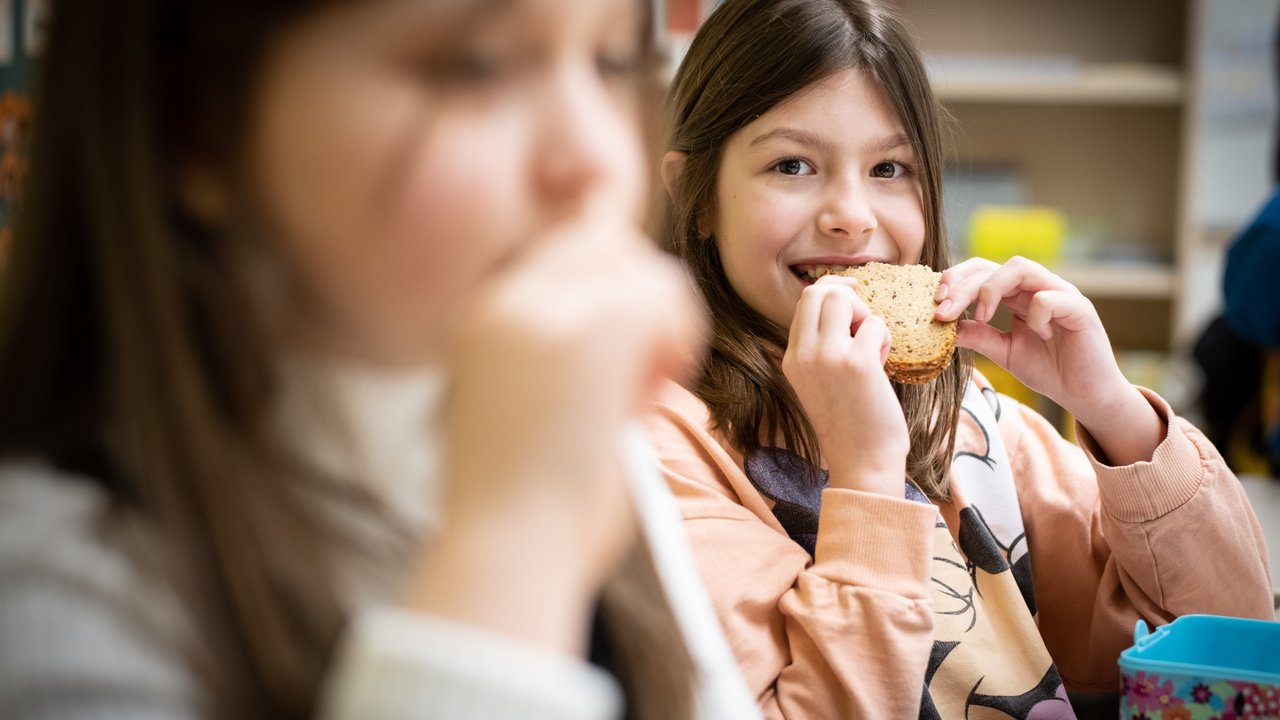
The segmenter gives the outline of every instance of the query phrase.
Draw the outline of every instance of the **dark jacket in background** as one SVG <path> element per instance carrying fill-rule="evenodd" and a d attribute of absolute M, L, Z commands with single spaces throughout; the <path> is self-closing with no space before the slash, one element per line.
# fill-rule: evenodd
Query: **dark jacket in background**
<path fill-rule="evenodd" d="M 1270 199 L 1261 212 L 1233 243 L 1228 252 L 1223 283 L 1226 310 L 1225 314 L 1233 329 L 1242 337 L 1265 347 L 1280 348 L 1280 193 L 1275 193 Z"/>

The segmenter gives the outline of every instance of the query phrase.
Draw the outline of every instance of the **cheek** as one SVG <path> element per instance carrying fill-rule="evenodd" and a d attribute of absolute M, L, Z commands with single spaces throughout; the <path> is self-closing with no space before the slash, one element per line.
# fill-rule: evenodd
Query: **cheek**
<path fill-rule="evenodd" d="M 449 142 L 423 142 L 381 183 L 384 194 L 372 201 L 362 240 L 352 244 L 357 253 L 350 261 L 365 266 L 363 296 L 350 298 L 353 303 L 363 302 L 362 312 L 392 324 L 390 332 L 419 332 L 440 342 L 487 274 L 509 254 L 522 236 L 519 219 L 525 215 L 516 174 L 491 171 L 512 163 L 517 154 L 516 144 L 499 138 L 513 138 L 508 132 L 480 133 L 488 139 L 482 143 L 469 141 L 479 128 L 434 127 L 432 138 L 448 138 Z"/>
<path fill-rule="evenodd" d="M 735 193 L 731 187 L 720 195 L 716 242 L 726 275 L 735 292 L 755 311 L 785 327 L 789 322 L 795 299 L 788 296 L 791 280 L 789 270 L 779 264 L 779 256 L 799 231 L 804 213 L 797 199 L 766 192 L 752 192 L 748 189 Z"/>
<path fill-rule="evenodd" d="M 444 337 L 466 294 L 486 267 L 508 250 L 499 240 L 518 236 L 508 226 L 520 212 L 512 186 L 516 178 L 485 171 L 515 158 L 514 137 L 502 128 L 465 126 L 446 117 L 424 118 L 411 97 L 400 103 L 385 94 L 367 106 L 381 108 L 382 114 L 334 108 L 327 120 L 315 118 L 308 129 L 291 123 L 265 134 L 259 173 L 267 220 L 279 236 L 301 282 L 321 307 L 309 309 L 321 332 L 340 332 L 339 342 L 370 343 L 370 350 L 438 344 Z M 485 212 L 492 207 L 512 208 L 510 213 Z"/>
<path fill-rule="evenodd" d="M 415 162 L 405 167 L 402 175 L 388 179 L 386 193 L 370 221 L 371 235 L 380 240 L 389 271 L 405 276 L 405 280 L 427 281 L 441 289 L 472 284 L 480 273 L 512 248 L 507 247 L 518 234 L 518 218 L 524 215 L 514 173 L 496 173 L 491 170 L 515 162 L 516 149 L 496 139 L 503 134 L 494 132 L 487 143 L 467 142 L 466 131 L 459 129 L 433 134 L 450 141 L 421 145 L 414 155 Z M 493 208 L 503 208 L 505 212 L 494 212 Z"/>
<path fill-rule="evenodd" d="M 720 241 L 722 257 L 742 269 L 759 274 L 768 272 L 773 260 L 796 234 L 800 212 L 795 201 L 775 193 L 755 191 L 748 187 L 739 189 L 729 188 L 719 196 L 719 209 L 716 234 Z"/>
<path fill-rule="evenodd" d="M 922 204 L 918 196 L 905 195 L 892 198 L 888 207 L 886 227 L 897 246 L 901 261 L 911 264 L 918 263 L 922 255 L 925 241 L 925 225 Z"/>

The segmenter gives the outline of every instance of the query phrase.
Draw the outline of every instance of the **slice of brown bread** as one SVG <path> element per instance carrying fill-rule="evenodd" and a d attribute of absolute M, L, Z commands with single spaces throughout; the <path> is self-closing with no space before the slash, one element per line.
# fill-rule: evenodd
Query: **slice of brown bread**
<path fill-rule="evenodd" d="M 886 365 L 886 371 L 893 380 L 906 384 L 922 384 L 934 379 L 952 362 L 957 331 L 957 322 L 940 323 L 933 318 L 936 307 L 934 299 L 942 275 L 923 265 L 896 265 L 881 263 L 870 263 L 863 266 L 836 272 L 859 280 L 858 293 L 872 312 L 884 320 L 892 336 L 890 353 Z"/>

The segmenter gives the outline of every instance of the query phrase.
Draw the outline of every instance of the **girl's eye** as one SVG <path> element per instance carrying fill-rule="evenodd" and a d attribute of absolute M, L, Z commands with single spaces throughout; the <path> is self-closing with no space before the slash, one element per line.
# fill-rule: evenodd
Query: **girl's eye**
<path fill-rule="evenodd" d="M 774 167 L 780 174 L 791 176 L 795 176 L 813 174 L 813 167 L 807 162 L 797 158 L 790 158 L 779 161 Z"/>
<path fill-rule="evenodd" d="M 886 161 L 876 164 L 872 169 L 871 176 L 877 178 L 892 179 L 900 177 L 908 172 L 908 168 L 904 165 L 900 163 L 891 161 Z"/>
<path fill-rule="evenodd" d="M 635 53 L 601 53 L 597 54 L 596 62 L 597 68 L 602 77 L 624 79 L 633 76 L 639 67 L 639 55 Z"/>
<path fill-rule="evenodd" d="M 465 53 L 448 61 L 445 67 L 445 76 L 449 82 L 464 86 L 481 86 L 493 82 L 498 79 L 502 71 L 502 63 L 496 58 L 489 55 L 470 53 Z"/>

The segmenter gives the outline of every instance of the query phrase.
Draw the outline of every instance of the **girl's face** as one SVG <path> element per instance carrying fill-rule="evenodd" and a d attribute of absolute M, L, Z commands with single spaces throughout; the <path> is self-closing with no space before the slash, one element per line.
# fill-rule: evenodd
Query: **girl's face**
<path fill-rule="evenodd" d="M 431 362 L 445 352 L 457 319 L 488 278 L 519 259 L 544 230 L 589 213 L 605 213 L 617 223 L 639 221 L 647 186 L 635 77 L 642 33 L 638 4 L 632 0 L 457 0 L 374 0 L 333 4 L 295 25 L 273 48 L 261 76 L 249 140 L 250 194 L 306 295 L 302 340 L 328 351 L 391 364 Z"/>
<path fill-rule="evenodd" d="M 916 157 L 903 129 L 879 87 L 855 68 L 830 76 L 787 99 L 734 134 L 726 144 L 717 179 L 714 237 L 727 278 L 738 295 L 754 310 L 783 328 L 789 328 L 802 288 L 813 282 L 806 274 L 824 265 L 856 266 L 875 261 L 899 264 L 918 263 L 925 238 L 921 187 L 915 172 Z"/>

